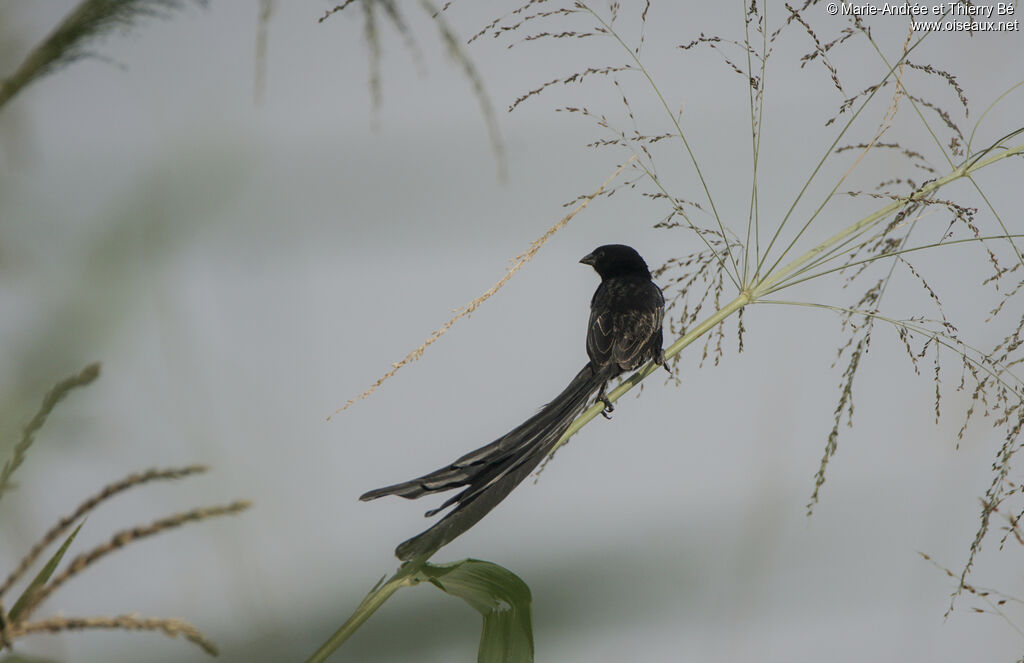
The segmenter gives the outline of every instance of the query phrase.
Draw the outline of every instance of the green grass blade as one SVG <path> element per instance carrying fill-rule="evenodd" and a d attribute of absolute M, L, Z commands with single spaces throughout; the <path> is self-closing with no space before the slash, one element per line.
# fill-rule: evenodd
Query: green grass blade
<path fill-rule="evenodd" d="M 34 595 L 50 578 L 62 559 L 70 545 L 83 525 L 84 520 L 65 540 L 61 546 L 47 562 L 14 604 L 9 614 L 9 620 L 16 623 L 22 613 L 29 605 Z"/>

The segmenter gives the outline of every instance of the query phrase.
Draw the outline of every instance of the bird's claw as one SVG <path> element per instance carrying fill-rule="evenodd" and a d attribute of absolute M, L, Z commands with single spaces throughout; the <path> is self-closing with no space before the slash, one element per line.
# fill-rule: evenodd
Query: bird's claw
<path fill-rule="evenodd" d="M 659 349 L 657 354 L 657 358 L 653 362 L 666 370 L 664 371 L 673 377 L 676 377 L 676 375 L 669 366 L 669 360 L 665 358 L 665 349 Z"/>
<path fill-rule="evenodd" d="M 612 418 L 610 414 L 614 411 L 614 407 L 611 402 L 607 397 L 603 396 L 598 399 L 604 406 L 601 412 L 603 417 L 609 420 Z"/>

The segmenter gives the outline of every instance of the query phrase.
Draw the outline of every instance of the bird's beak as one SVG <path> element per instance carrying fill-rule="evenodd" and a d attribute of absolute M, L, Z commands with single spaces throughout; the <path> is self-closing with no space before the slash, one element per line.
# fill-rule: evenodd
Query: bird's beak
<path fill-rule="evenodd" d="M 588 265 L 593 266 L 596 260 L 594 253 L 591 253 L 579 260 L 580 263 Z"/>

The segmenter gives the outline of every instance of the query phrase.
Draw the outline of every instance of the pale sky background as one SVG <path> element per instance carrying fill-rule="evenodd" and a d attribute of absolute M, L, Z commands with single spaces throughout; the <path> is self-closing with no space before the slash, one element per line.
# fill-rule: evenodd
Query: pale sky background
<path fill-rule="evenodd" d="M 598 187 L 629 153 L 587 149 L 603 132 L 593 123 L 553 108 L 582 105 L 630 129 L 611 79 L 564 87 L 504 112 L 525 91 L 585 68 L 621 64 L 627 56 L 611 39 L 479 39 L 467 48 L 493 101 L 507 152 L 508 178 L 500 182 L 477 101 L 419 4 L 400 2 L 419 51 L 411 53 L 391 25 L 382 24 L 382 108 L 372 115 L 360 7 L 316 23 L 330 3 L 278 3 L 269 24 L 265 100 L 253 104 L 257 3 L 212 2 L 107 37 L 95 48 L 103 58 L 79 62 L 35 83 L 0 111 L 0 386 L 4 450 L 53 383 L 96 359 L 104 364 L 100 381 L 68 398 L 47 424 L 0 506 L 0 560 L 4 574 L 42 532 L 100 486 L 142 468 L 208 463 L 209 475 L 131 491 L 90 516 L 70 554 L 100 543 L 119 529 L 193 507 L 249 497 L 255 506 L 244 515 L 194 525 L 130 546 L 74 579 L 49 600 L 39 615 L 137 614 L 184 617 L 221 646 L 221 661 L 302 661 L 343 622 L 378 578 L 395 570 L 394 545 L 428 526 L 421 514 L 440 500 L 357 502 L 363 491 L 430 471 L 507 431 L 555 394 L 583 363 L 587 306 L 598 277 L 576 261 L 600 243 L 631 243 L 653 266 L 698 248 L 690 233 L 652 229 L 666 209 L 628 189 L 594 203 L 552 239 L 502 291 L 367 400 L 327 422 L 325 418 L 501 277 L 508 262 L 566 213 L 561 203 Z M 537 661 L 1012 661 L 1024 650 L 1024 637 L 999 616 L 973 614 L 969 596 L 944 620 L 954 582 L 917 555 L 920 550 L 958 572 L 973 538 L 1000 436 L 981 425 L 954 447 L 968 395 L 956 392 L 959 364 L 945 358 L 944 419 L 934 425 L 930 356 L 916 377 L 893 330 L 880 326 L 857 377 L 855 428 L 843 430 L 817 510 L 809 519 L 804 511 L 832 421 L 843 366 L 830 367 L 842 337 L 836 316 L 812 309 L 760 306 L 746 311 L 743 355 L 729 324 L 722 364 L 698 369 L 699 345 L 685 351 L 679 388 L 649 379 L 640 398 L 621 399 L 611 422 L 596 420 L 479 525 L 435 556 L 437 563 L 473 556 L 509 567 L 532 587 Z M 746 226 L 750 188 L 748 89 L 714 51 L 675 48 L 703 34 L 743 39 L 741 3 L 651 3 L 641 55 L 685 129 L 723 217 L 739 232 Z M 798 65 L 813 43 L 793 25 L 779 41 L 768 71 L 760 183 L 761 223 L 773 230 L 837 131 L 823 123 L 844 101 L 819 61 Z M 341 661 L 474 661 L 480 620 L 468 606 L 427 586 L 400 591 L 331 659 Z M 1021 32 L 932 35 L 914 56 L 955 73 L 972 104 L 969 128 L 996 96 L 1020 81 Z M 989 348 L 1010 330 L 1011 318 L 980 324 L 996 299 L 977 285 L 989 272 L 980 249 L 920 255 L 917 262 L 968 339 Z M 196 647 L 154 633 L 91 633 L 25 638 L 21 651 L 71 662 L 208 660 Z M 75 3 L 21 1 L 2 4 L 3 70 L 9 72 Z M 1018 158 L 984 172 L 977 180 L 1011 229 L 1018 229 L 1024 166 Z M 999 552 L 993 536 L 979 558 L 974 583 L 1023 595 L 1017 544 Z M 864 38 L 833 57 L 850 95 L 881 77 L 886 69 Z M 679 142 L 659 143 L 659 174 L 682 198 L 705 200 Z M 636 73 L 619 75 L 641 130 L 654 135 L 671 127 L 651 90 Z M 517 4 L 461 2 L 445 14 L 463 40 Z M 1019 127 L 1024 97 L 1020 89 L 985 117 L 976 146 Z M 809 235 L 821 239 L 875 209 L 877 200 L 842 200 L 829 208 Z M 902 278 L 882 306 L 897 317 L 935 313 L 910 279 Z M 853 305 L 864 287 L 841 290 L 841 276 L 795 290 L 785 298 Z M 907 174 L 906 162 L 883 154 L 866 161 L 843 188 L 868 188 L 888 173 Z M 911 110 L 890 133 L 947 170 Z M 871 32 L 889 57 L 907 34 L 904 18 L 876 17 Z M 837 160 L 793 217 L 801 223 L 850 163 Z M 950 87 L 917 77 L 917 87 L 963 118 Z M 823 43 L 844 26 L 821 6 L 807 10 Z M 624 3 L 622 29 L 631 46 L 637 44 L 639 3 Z M 949 221 L 937 213 L 920 238 L 935 242 Z M 859 142 L 878 124 L 884 102 L 853 133 Z M 768 4 L 773 29 L 784 16 L 783 3 Z M 1010 605 L 1006 616 L 1024 626 L 1024 611 Z M 966 185 L 947 191 L 975 205 Z M 544 29 L 580 29 L 560 18 Z"/>

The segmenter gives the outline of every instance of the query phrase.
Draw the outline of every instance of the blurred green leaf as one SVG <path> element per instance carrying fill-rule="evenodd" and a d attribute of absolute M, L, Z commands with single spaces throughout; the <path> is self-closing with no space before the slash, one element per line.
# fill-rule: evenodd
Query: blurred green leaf
<path fill-rule="evenodd" d="M 20 90 L 37 79 L 66 65 L 90 55 L 89 46 L 104 35 L 116 30 L 127 31 L 145 18 L 170 15 L 172 9 L 179 9 L 182 4 L 181 0 L 83 0 L 55 27 L 49 35 L 30 52 L 15 72 L 0 82 L 0 107 Z"/>
<path fill-rule="evenodd" d="M 452 564 L 440 565 L 425 564 L 420 572 L 430 582 L 446 593 L 463 599 L 483 616 L 483 625 L 478 655 L 478 663 L 533 663 L 533 645 L 530 589 L 525 582 L 512 572 L 498 565 L 481 560 L 467 559 Z"/>
<path fill-rule="evenodd" d="M 83 525 L 84 520 L 68 537 L 40 571 L 14 604 L 9 614 L 10 621 L 17 622 L 23 612 L 30 604 L 32 598 L 36 591 L 46 583 L 56 569 L 70 545 Z"/>

